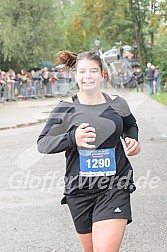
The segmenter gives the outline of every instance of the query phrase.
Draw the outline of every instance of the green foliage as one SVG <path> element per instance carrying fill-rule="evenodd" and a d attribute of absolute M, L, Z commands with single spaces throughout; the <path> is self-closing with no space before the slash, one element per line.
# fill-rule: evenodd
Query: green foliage
<path fill-rule="evenodd" d="M 54 17 L 54 10 L 52 5 L 52 1 L 45 0 L 41 1 L 31 0 L 24 1 L 20 0 L 9 0 L 1 3 L 0 16 L 1 17 L 0 24 L 1 22 L 0 31 L 1 35 L 0 39 L 1 49 L 1 57 L 6 65 L 6 67 L 11 67 L 16 69 L 21 68 L 28 67 L 35 64 L 40 60 L 52 60 L 51 54 L 54 45 L 53 36 L 51 36 L 52 30 L 54 30 L 56 26 L 54 19 L 51 17 Z"/>
<path fill-rule="evenodd" d="M 34 0 L 1 0 L 0 11 L 0 44 L 1 48 L 0 55 L 0 68 L 5 69 L 12 68 L 16 70 L 23 68 L 28 68 L 34 66 L 43 61 L 49 61 L 55 64 L 55 56 L 58 51 L 64 49 L 71 50 L 77 52 L 85 50 L 94 50 L 95 47 L 94 42 L 96 37 L 100 38 L 102 49 L 107 50 L 118 43 L 118 41 L 122 41 L 122 45 L 128 44 L 137 46 L 138 57 L 144 67 L 147 61 L 151 61 L 153 64 L 160 65 L 164 78 L 166 75 L 166 25 L 164 25 L 167 18 L 166 0 L 162 1 L 150 0 L 122 0 L 118 1 L 110 0 Z"/>
<path fill-rule="evenodd" d="M 87 25 L 89 25 L 91 32 L 94 37 L 99 36 L 103 45 L 103 49 L 111 49 L 111 48 L 116 42 L 120 41 L 124 41 L 124 43 L 126 43 L 130 41 L 132 37 L 130 37 L 128 31 L 129 29 L 131 25 L 130 19 L 126 18 L 127 1 L 125 0 L 118 1 L 116 2 L 112 0 L 108 0 L 102 1 L 98 0 L 94 1 L 90 1 L 86 0 L 84 6 L 84 10 L 85 10 L 82 18 Z M 127 31 L 125 34 L 126 29 Z"/>
<path fill-rule="evenodd" d="M 159 65 L 160 67 L 162 78 L 162 82 L 164 83 L 166 79 L 167 75 L 167 42 L 166 44 L 167 38 L 167 30 L 165 35 L 161 36 L 157 36 L 156 41 L 156 43 L 154 47 L 153 48 L 153 52 L 152 52 L 154 56 L 153 59 L 153 64 L 155 65 Z"/>

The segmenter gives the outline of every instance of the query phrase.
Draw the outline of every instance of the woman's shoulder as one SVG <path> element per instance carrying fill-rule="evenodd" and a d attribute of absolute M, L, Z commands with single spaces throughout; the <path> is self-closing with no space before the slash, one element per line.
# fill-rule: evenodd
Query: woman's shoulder
<path fill-rule="evenodd" d="M 55 110 L 59 110 L 64 109 L 62 110 L 69 108 L 74 106 L 72 105 L 74 105 L 71 97 L 69 97 L 65 99 L 59 101 L 53 109 L 53 112 Z"/>
<path fill-rule="evenodd" d="M 107 98 L 107 100 L 114 101 L 118 100 L 118 101 L 122 100 L 126 100 L 125 99 L 117 94 L 112 94 L 104 93 L 102 94 L 106 97 L 104 98 Z"/>
<path fill-rule="evenodd" d="M 115 100 L 118 96 L 119 95 L 110 94 L 103 92 L 102 93 L 104 97 L 105 97 L 106 101 L 110 101 Z"/>
<path fill-rule="evenodd" d="M 115 110 L 116 112 L 117 110 L 117 113 L 124 117 L 128 116 L 131 113 L 130 110 L 129 106 L 126 100 L 126 99 L 121 96 L 117 95 L 114 95 L 113 97 L 114 99 L 112 101 L 112 106 Z"/>
<path fill-rule="evenodd" d="M 70 116 L 71 112 L 73 114 L 75 111 L 75 107 L 73 103 L 71 102 L 66 102 L 67 99 L 59 101 L 59 103 L 55 106 L 51 112 L 51 116 L 49 116 L 55 118 L 55 116 L 63 119 L 64 118 L 67 116 Z"/>

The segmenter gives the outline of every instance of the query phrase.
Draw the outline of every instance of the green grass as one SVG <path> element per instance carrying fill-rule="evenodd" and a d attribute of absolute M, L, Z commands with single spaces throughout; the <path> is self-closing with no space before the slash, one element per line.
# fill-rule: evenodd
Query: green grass
<path fill-rule="evenodd" d="M 163 91 L 163 87 L 161 87 L 162 93 L 161 92 L 158 96 L 158 93 L 154 93 L 156 94 L 150 96 L 150 98 L 151 98 L 157 101 L 158 102 L 159 102 L 165 105 L 166 107 L 167 105 L 167 93 L 164 89 Z M 147 84 L 144 84 L 144 92 L 147 96 L 148 94 L 148 89 Z"/>
<path fill-rule="evenodd" d="M 161 103 L 167 106 L 167 91 L 166 93 L 162 93 L 158 95 L 156 92 L 155 94 L 151 96 L 152 99 L 156 100 L 156 101 Z"/>

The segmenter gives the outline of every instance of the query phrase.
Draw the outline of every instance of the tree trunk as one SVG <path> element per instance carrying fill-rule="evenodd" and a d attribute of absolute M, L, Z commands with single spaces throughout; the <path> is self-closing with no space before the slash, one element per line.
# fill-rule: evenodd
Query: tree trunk
<path fill-rule="evenodd" d="M 130 0 L 129 3 L 130 3 L 131 15 L 134 29 L 135 33 L 135 40 L 137 47 L 139 60 L 144 67 L 146 65 L 147 53 L 145 46 L 145 42 L 143 32 L 143 23 L 145 19 L 145 11 L 141 11 L 140 8 L 139 4 L 137 1 L 135 4 L 133 0 Z"/>

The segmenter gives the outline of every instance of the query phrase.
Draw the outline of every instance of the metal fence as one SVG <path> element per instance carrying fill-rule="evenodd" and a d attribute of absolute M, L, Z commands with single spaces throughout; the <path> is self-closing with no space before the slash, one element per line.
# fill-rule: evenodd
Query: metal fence
<path fill-rule="evenodd" d="M 70 82 L 69 80 L 64 79 L 60 79 L 60 80 L 49 82 L 45 85 L 42 80 L 37 80 L 31 81 L 31 83 L 26 82 L 21 84 L 17 81 L 9 82 L 11 83 L 7 83 L 2 87 L 1 85 L 0 94 L 0 99 L 6 101 L 14 101 L 19 99 L 40 98 L 48 97 L 63 96 L 69 96 L 72 90 L 77 89 L 77 85 L 74 81 Z"/>

